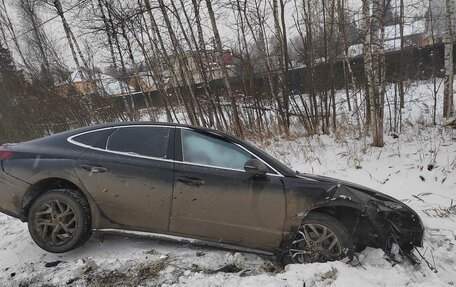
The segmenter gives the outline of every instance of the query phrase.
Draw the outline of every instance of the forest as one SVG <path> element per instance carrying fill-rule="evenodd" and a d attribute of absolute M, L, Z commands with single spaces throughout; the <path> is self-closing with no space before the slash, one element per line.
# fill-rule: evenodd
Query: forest
<path fill-rule="evenodd" d="M 110 0 L 26 0 L 14 1 L 2 0 L 0 7 L 0 142 L 22 141 L 78 127 L 111 121 L 142 120 L 176 122 L 215 128 L 238 136 L 263 139 L 273 135 L 287 138 L 294 134 L 310 135 L 335 133 L 342 125 L 352 125 L 358 137 L 370 137 L 373 146 L 384 146 L 384 133 L 400 133 L 403 122 L 402 115 L 408 87 L 416 80 L 429 80 L 434 82 L 434 104 L 429 114 L 433 124 L 448 123 L 454 113 L 453 78 L 454 71 L 453 46 L 454 12 L 453 1 L 377 0 L 350 1 L 346 0 L 226 0 L 222 1 Z M 444 89 L 444 97 L 437 96 L 440 88 Z M 390 119 L 385 121 L 385 110 L 390 114 Z"/>
<path fill-rule="evenodd" d="M 388 224 L 375 226 L 380 230 L 408 228 L 412 221 L 393 221 L 400 212 L 389 205 L 377 205 L 379 201 L 406 205 L 419 216 L 410 218 L 423 225 L 422 246 L 409 251 L 393 250 L 396 240 L 394 233 L 383 246 L 358 245 L 352 257 L 336 261 L 280 266 L 274 256 L 248 249 L 232 249 L 198 240 L 139 232 L 95 229 L 92 237 L 76 251 L 54 254 L 40 249 L 28 232 L 38 227 L 0 212 L 0 286 L 194 286 L 454 286 L 456 282 L 456 123 L 454 97 L 456 0 L 53 0 L 0 0 L 0 211 L 21 203 L 21 212 L 48 193 L 82 194 L 84 177 L 93 181 L 99 193 L 86 193 L 120 217 L 129 215 L 149 224 L 157 221 L 157 216 L 172 221 L 174 206 L 187 206 L 202 212 L 219 216 L 221 208 L 240 221 L 236 224 L 224 222 L 214 229 L 230 232 L 236 227 L 249 231 L 270 230 L 257 225 L 253 228 L 240 223 L 246 216 L 235 205 L 243 206 L 256 222 L 268 226 L 274 220 L 305 218 L 313 212 L 288 213 L 294 204 L 312 206 L 307 200 L 290 199 L 289 194 L 307 193 L 310 199 L 321 195 L 324 201 L 348 207 L 325 211 L 337 221 L 348 225 L 354 233 L 343 232 L 351 241 L 360 220 L 369 215 L 368 205 L 376 217 L 388 207 Z M 73 140 L 69 133 L 33 142 L 19 143 L 86 126 L 125 121 L 169 122 L 206 127 L 229 133 L 252 143 L 291 169 L 289 174 L 283 177 L 267 174 L 260 178 L 247 173 L 246 164 L 241 170 L 201 164 L 211 172 L 206 179 L 206 189 L 195 186 L 185 192 L 185 204 L 169 203 L 169 215 L 163 208 L 165 199 L 155 200 L 154 195 L 161 194 L 170 202 L 175 202 L 184 160 L 177 157 L 151 158 L 137 153 L 96 148 Z M 148 169 L 148 165 L 169 163 L 169 189 L 162 190 L 165 169 Z M 144 213 L 134 205 L 120 212 L 122 204 L 137 199 Z M 359 189 L 365 191 L 366 204 L 353 201 Z M 229 195 L 223 199 L 211 182 L 222 185 Z M 218 178 L 234 172 L 238 181 L 226 182 Z M 198 223 L 209 230 L 215 220 L 208 217 Z M 266 205 L 266 218 L 257 210 L 264 200 L 275 203 Z M 243 193 L 237 182 L 260 189 Z M 27 194 L 8 192 L 18 183 Z M 359 238 L 379 236 L 366 228 Z M 66 151 L 70 151 L 68 169 L 63 169 Z M 346 183 L 354 193 L 338 193 Z M 354 216 L 348 210 L 355 206 L 363 211 Z M 271 182 L 282 188 L 274 190 L 265 188 Z M 128 136 L 120 136 L 128 144 L 136 143 Z M 62 141 L 62 147 L 50 144 L 56 138 Z M 204 145 L 192 144 L 204 150 L 201 154 L 210 154 Z M 332 188 L 323 190 L 322 182 L 332 183 Z M 149 149 L 150 137 L 140 137 Z M 96 201 L 83 211 L 89 215 Z M 231 155 L 213 152 L 220 159 Z M 197 200 L 192 194 L 213 199 Z M 46 232 L 48 217 L 42 221 Z M 117 180 L 117 191 L 110 187 Z M 282 194 L 281 201 L 271 195 Z M 299 187 L 298 180 L 309 185 Z M 99 166 L 109 163 L 116 168 Z M 125 173 L 116 172 L 124 165 Z M 53 224 L 61 225 L 52 215 Z M 146 180 L 136 180 L 142 174 Z M 241 242 L 246 237 L 236 235 Z"/>

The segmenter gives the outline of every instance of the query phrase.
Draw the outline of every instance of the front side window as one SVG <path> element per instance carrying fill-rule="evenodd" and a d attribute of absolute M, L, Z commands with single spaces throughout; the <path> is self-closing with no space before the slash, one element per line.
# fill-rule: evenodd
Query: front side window
<path fill-rule="evenodd" d="M 167 158 L 168 144 L 170 132 L 170 128 L 164 127 L 125 127 L 117 129 L 108 139 L 107 144 L 107 150 L 128 153 L 134 155 L 138 155 L 159 158 Z"/>
<path fill-rule="evenodd" d="M 242 170 L 244 169 L 244 164 L 253 157 L 246 151 L 234 144 L 223 140 L 205 135 L 191 130 L 183 129 L 181 134 L 182 136 L 182 146 L 183 160 L 184 162 L 207 165 L 211 166 L 218 167 Z"/>

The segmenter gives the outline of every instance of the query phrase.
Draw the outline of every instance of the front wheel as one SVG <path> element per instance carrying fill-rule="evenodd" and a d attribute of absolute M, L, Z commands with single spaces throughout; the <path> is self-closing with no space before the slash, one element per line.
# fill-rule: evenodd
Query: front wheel
<path fill-rule="evenodd" d="M 69 251 L 78 247 L 85 243 L 89 238 L 91 234 L 91 226 L 90 209 L 86 200 L 81 194 L 76 191 L 64 189 L 58 189 L 46 192 L 37 198 L 30 208 L 28 215 L 28 228 L 32 238 L 36 244 L 46 251 L 54 253 L 61 253 Z"/>
<path fill-rule="evenodd" d="M 288 250 L 287 259 L 288 263 L 305 263 L 322 262 L 339 260 L 345 257 L 351 257 L 353 253 L 353 245 L 349 233 L 344 225 L 339 221 L 333 217 L 322 213 L 311 213 L 303 219 L 302 223 L 298 229 L 292 242 Z"/>

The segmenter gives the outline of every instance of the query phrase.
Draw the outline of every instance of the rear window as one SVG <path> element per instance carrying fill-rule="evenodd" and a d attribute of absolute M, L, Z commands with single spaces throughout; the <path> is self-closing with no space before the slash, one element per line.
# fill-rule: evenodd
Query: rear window
<path fill-rule="evenodd" d="M 112 129 L 106 129 L 108 130 L 104 130 L 91 132 L 77 136 L 71 139 L 74 141 L 88 146 L 95 147 L 104 148 L 105 144 L 104 143 L 108 134 L 108 133 L 112 132 Z"/>
<path fill-rule="evenodd" d="M 159 158 L 167 158 L 168 143 L 170 132 L 170 128 L 164 127 L 126 127 L 117 129 L 108 139 L 107 144 L 107 149 L 111 151 L 115 151 L 127 153 L 134 155 L 138 155 Z"/>

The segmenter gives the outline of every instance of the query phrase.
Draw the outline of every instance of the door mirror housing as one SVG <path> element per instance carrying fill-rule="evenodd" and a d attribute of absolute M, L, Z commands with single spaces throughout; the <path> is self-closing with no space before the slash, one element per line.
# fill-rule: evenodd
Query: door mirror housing
<path fill-rule="evenodd" d="M 257 159 L 251 159 L 247 161 L 244 166 L 244 170 L 250 175 L 261 176 L 259 175 L 264 175 L 268 172 L 268 168 L 264 163 Z"/>

